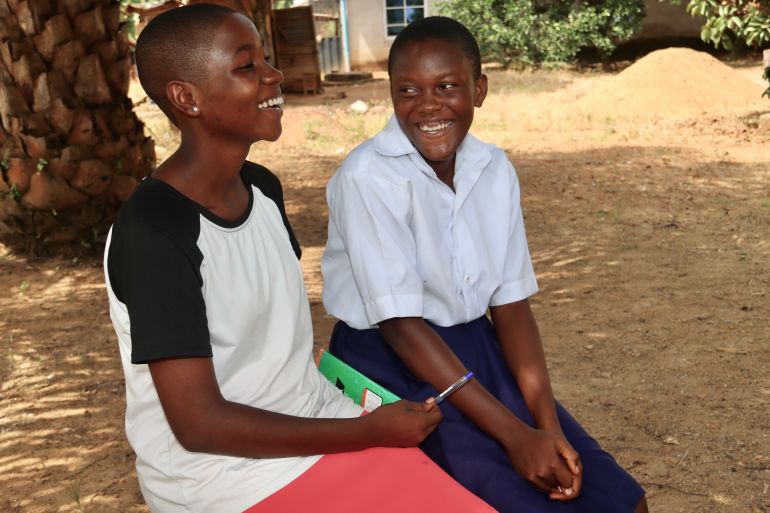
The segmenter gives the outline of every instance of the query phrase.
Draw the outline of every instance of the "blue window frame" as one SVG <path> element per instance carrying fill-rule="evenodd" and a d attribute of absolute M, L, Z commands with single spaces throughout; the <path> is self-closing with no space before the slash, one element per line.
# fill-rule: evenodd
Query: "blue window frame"
<path fill-rule="evenodd" d="M 414 21 L 424 18 L 426 14 L 425 0 L 385 0 L 386 14 L 386 35 L 392 37 L 396 36 L 405 26 Z"/>

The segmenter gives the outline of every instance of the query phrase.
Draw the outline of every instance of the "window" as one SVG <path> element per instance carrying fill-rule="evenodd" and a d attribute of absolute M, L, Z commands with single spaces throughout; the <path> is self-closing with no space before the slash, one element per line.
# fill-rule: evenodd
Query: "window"
<path fill-rule="evenodd" d="M 385 0 L 386 8 L 386 30 L 387 36 L 396 36 L 407 24 L 425 17 L 425 0 Z"/>

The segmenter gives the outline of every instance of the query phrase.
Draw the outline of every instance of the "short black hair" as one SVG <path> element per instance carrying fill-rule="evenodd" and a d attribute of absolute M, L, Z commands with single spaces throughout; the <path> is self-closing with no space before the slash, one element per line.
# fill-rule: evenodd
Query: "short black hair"
<path fill-rule="evenodd" d="M 202 3 L 183 6 L 166 11 L 153 18 L 141 32 L 137 40 L 135 55 L 138 75 L 141 85 L 147 94 L 173 122 L 173 111 L 165 93 L 166 85 L 174 79 L 197 84 L 205 83 L 208 76 L 208 60 L 207 55 L 211 50 L 218 29 L 226 17 L 238 11 L 219 5 Z"/>
<path fill-rule="evenodd" d="M 478 79 L 481 75 L 481 58 L 478 43 L 470 30 L 461 23 L 451 18 L 442 16 L 430 16 L 411 23 L 398 33 L 390 49 L 388 61 L 388 71 L 390 75 L 396 57 L 401 50 L 409 44 L 416 41 L 433 40 L 447 41 L 456 45 L 470 62 L 472 67 L 474 79 Z"/>

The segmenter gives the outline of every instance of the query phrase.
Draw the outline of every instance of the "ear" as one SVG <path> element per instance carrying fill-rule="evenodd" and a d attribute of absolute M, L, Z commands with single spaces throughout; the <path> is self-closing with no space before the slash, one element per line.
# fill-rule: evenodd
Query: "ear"
<path fill-rule="evenodd" d="M 488 80 L 486 74 L 481 74 L 479 78 L 476 81 L 475 86 L 474 107 L 481 107 L 486 97 L 488 90 Z"/>
<path fill-rule="evenodd" d="M 166 86 L 166 95 L 172 107 L 177 111 L 188 117 L 197 117 L 201 114 L 196 99 L 198 95 L 196 87 L 188 82 L 178 81 L 170 81 Z"/>

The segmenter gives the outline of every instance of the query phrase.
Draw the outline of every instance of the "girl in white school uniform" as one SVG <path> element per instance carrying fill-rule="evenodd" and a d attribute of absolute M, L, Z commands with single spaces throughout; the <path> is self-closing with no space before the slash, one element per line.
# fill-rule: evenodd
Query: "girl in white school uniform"
<path fill-rule="evenodd" d="M 481 107 L 487 92 L 487 77 L 481 74 L 479 51 L 475 40 L 465 27 L 450 18 L 430 17 L 407 26 L 394 41 L 388 62 L 394 115 L 382 132 L 353 150 L 327 186 L 330 213 L 328 243 L 322 261 L 326 310 L 338 319 L 330 345 L 331 352 L 402 397 L 418 401 L 432 396 L 471 370 L 475 377 L 440 405 L 444 419 L 420 447 L 457 480 L 501 512 L 520 513 L 575 511 L 590 513 L 647 512 L 643 490 L 553 398 L 539 334 L 527 298 L 538 290 L 525 235 L 516 174 L 503 151 L 468 134 L 475 107 Z"/>

